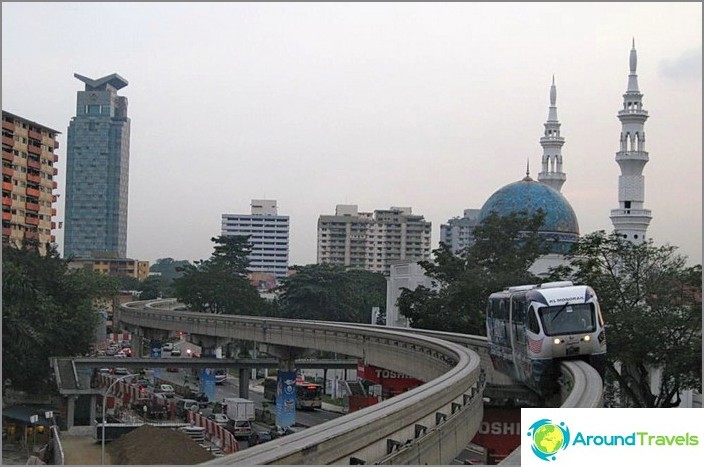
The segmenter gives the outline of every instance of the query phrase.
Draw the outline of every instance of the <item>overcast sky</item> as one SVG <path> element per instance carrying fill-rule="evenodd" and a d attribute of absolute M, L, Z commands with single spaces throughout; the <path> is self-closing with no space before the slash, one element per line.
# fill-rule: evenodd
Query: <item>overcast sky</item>
<path fill-rule="evenodd" d="M 694 264 L 702 263 L 702 4 L 694 3 L 2 3 L 2 109 L 60 131 L 58 220 L 63 221 L 68 123 L 75 114 L 76 94 L 84 86 L 73 73 L 97 79 L 116 72 L 130 83 L 117 93 L 128 98 L 131 127 L 127 256 L 152 262 L 159 258 L 206 260 L 214 250 L 210 238 L 220 234 L 222 213 L 249 214 L 251 199 L 277 199 L 279 214 L 290 216 L 290 265 L 316 262 L 317 217 L 334 213 L 336 204 L 357 204 L 362 212 L 406 205 L 432 222 L 433 248 L 438 246 L 440 225 L 469 208 L 479 208 L 496 190 L 525 176 L 527 160 L 536 179 L 543 150 L 539 143 L 548 113 L 550 84 L 554 73 L 567 179 L 561 191 L 576 211 L 582 235 L 598 230 L 611 231 L 610 210 L 618 208 L 618 166 L 615 160 L 621 126 L 617 116 L 627 84 L 629 51 L 634 37 L 638 54 L 638 77 L 644 105 L 650 116 L 645 125 L 650 162 L 645 166 L 645 206 L 654 215 L 647 234 L 659 245 L 672 244 Z M 56 237 L 62 251 L 63 230 Z"/>

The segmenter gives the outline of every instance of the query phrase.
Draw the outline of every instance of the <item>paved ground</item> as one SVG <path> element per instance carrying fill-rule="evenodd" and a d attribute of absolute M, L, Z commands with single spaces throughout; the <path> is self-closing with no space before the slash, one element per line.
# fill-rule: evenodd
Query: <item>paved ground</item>
<path fill-rule="evenodd" d="M 93 437 L 79 436 L 72 436 L 62 431 L 61 436 L 61 441 L 63 446 L 65 458 L 64 465 L 101 465 L 101 443 L 95 441 Z M 105 451 L 105 464 L 111 465 L 112 463 L 109 454 Z"/>

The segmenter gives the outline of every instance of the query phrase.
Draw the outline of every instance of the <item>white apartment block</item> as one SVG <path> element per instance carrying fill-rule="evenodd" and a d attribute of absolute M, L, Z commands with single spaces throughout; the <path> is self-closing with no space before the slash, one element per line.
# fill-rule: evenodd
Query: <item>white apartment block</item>
<path fill-rule="evenodd" d="M 457 254 L 462 250 L 472 245 L 474 241 L 474 229 L 479 223 L 479 219 L 480 209 L 465 209 L 462 218 L 456 217 L 448 220 L 446 224 L 441 224 L 440 229 L 440 241 L 450 247 L 453 254 Z"/>
<path fill-rule="evenodd" d="M 411 207 L 392 207 L 386 210 L 376 210 L 372 213 L 358 211 L 358 205 L 337 205 L 335 215 L 320 215 L 318 223 L 317 262 L 336 264 L 388 274 L 391 262 L 401 260 L 418 260 L 430 258 L 431 253 L 431 222 L 425 221 L 423 215 L 413 215 Z"/>
<path fill-rule="evenodd" d="M 255 272 L 274 273 L 278 279 L 286 277 L 288 270 L 289 242 L 289 217 L 278 215 L 276 200 L 251 200 L 251 214 L 222 214 L 221 236 L 249 236 L 252 249 L 249 259 L 249 272 Z"/>

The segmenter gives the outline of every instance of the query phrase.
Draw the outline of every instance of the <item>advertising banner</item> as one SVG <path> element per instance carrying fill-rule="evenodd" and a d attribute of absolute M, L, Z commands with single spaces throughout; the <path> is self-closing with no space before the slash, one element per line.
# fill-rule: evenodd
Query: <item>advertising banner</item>
<path fill-rule="evenodd" d="M 207 396 L 209 401 L 213 401 L 216 400 L 216 384 L 215 369 L 209 368 L 204 368 L 200 370 L 199 381 L 199 390 Z"/>
<path fill-rule="evenodd" d="M 296 397 L 296 372 L 279 371 L 277 375 L 276 404 L 276 424 L 282 427 L 289 427 L 295 425 Z"/>

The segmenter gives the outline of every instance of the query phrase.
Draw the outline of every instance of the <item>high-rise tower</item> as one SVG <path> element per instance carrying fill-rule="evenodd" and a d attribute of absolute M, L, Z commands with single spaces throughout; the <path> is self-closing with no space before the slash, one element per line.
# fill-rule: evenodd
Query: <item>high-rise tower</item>
<path fill-rule="evenodd" d="M 643 208 L 644 198 L 644 178 L 642 171 L 649 158 L 645 148 L 645 139 L 644 124 L 648 117 L 648 112 L 642 108 L 642 95 L 639 90 L 636 71 L 637 65 L 637 56 L 634 40 L 629 59 L 630 71 L 627 90 L 624 96 L 623 109 L 618 112 L 618 117 L 622 124 L 622 129 L 620 137 L 620 149 L 616 154 L 616 160 L 621 170 L 619 178 L 619 208 L 612 210 L 610 216 L 616 233 L 635 243 L 640 243 L 646 240 L 646 232 L 651 219 L 651 211 Z"/>
<path fill-rule="evenodd" d="M 548 118 L 544 126 L 545 127 L 544 136 L 540 138 L 540 143 L 543 148 L 542 165 L 542 170 L 538 175 L 538 181 L 559 191 L 566 180 L 566 175 L 562 170 L 562 158 L 561 149 L 564 144 L 564 138 L 560 136 L 560 124 L 557 117 L 556 98 L 556 89 L 554 75 L 550 89 L 550 104 Z"/>
<path fill-rule="evenodd" d="M 74 73 L 76 78 L 85 83 L 85 90 L 77 93 L 76 116 L 72 118 L 67 131 L 67 154 L 64 256 L 78 258 L 109 257 L 126 258 L 130 125 L 127 115 L 127 99 L 116 92 L 129 84 L 125 79 L 115 73 L 95 80 Z"/>

